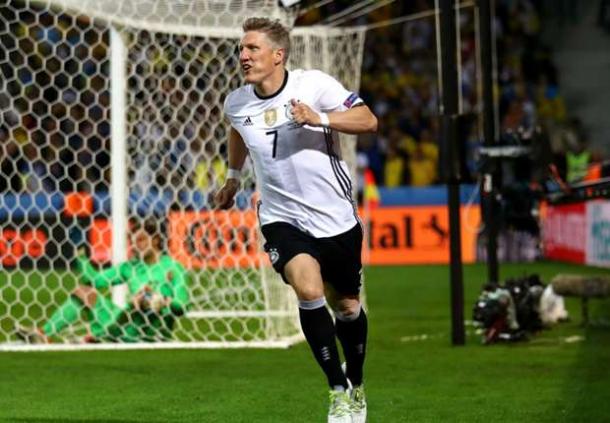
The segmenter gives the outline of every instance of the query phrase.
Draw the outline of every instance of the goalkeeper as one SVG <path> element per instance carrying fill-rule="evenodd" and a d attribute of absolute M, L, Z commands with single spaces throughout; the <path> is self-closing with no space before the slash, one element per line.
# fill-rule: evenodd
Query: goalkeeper
<path fill-rule="evenodd" d="M 162 252 L 162 241 L 154 222 L 148 222 L 135 226 L 132 235 L 132 247 L 136 254 L 133 259 L 101 271 L 96 270 L 86 257 L 80 255 L 76 262 L 81 274 L 81 283 L 40 329 L 17 328 L 17 336 L 29 343 L 46 343 L 65 328 L 84 318 L 88 323 L 89 333 L 83 341 L 88 342 L 110 341 L 115 342 L 147 342 L 169 340 L 176 318 L 184 314 L 189 298 L 186 273 L 181 264 Z M 126 283 L 129 290 L 127 306 L 121 308 L 113 303 L 107 294 L 102 294 L 109 286 Z"/>

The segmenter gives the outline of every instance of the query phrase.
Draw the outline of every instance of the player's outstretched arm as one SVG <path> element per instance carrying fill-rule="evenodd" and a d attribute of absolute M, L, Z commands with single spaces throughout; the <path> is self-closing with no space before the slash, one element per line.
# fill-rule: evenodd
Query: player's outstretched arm
<path fill-rule="evenodd" d="M 327 127 L 334 130 L 350 134 L 356 134 L 372 132 L 376 132 L 378 127 L 378 122 L 376 117 L 366 105 L 357 105 L 346 111 L 338 111 L 325 114 L 329 122 L 324 122 L 323 114 L 317 112 L 307 105 L 294 99 L 291 100 L 293 118 L 299 123 L 317 127 Z"/>
<path fill-rule="evenodd" d="M 240 134 L 232 127 L 229 134 L 228 151 L 228 155 L 229 173 L 224 184 L 214 196 L 214 201 L 217 208 L 223 209 L 227 209 L 233 206 L 235 196 L 240 187 L 239 178 L 233 174 L 238 173 L 242 168 L 248 153 L 247 148 Z"/>
<path fill-rule="evenodd" d="M 122 263 L 118 265 L 112 266 L 101 271 L 96 270 L 88 259 L 84 254 L 80 254 L 77 258 L 77 267 L 81 274 L 84 284 L 91 285 L 98 289 L 108 288 L 109 286 L 124 283 L 124 276 L 123 274 L 125 269 L 126 263 Z"/>

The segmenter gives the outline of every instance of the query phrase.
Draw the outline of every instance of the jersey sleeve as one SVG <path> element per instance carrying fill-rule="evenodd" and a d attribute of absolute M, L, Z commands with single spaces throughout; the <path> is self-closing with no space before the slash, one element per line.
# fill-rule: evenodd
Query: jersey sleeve
<path fill-rule="evenodd" d="M 230 92 L 225 99 L 223 106 L 223 115 L 226 122 L 233 126 L 233 106 L 232 108 L 234 92 Z"/>
<path fill-rule="evenodd" d="M 96 270 L 86 257 L 81 256 L 77 260 L 77 266 L 81 273 L 84 283 L 93 286 L 97 289 L 102 289 L 113 285 L 117 285 L 125 282 L 125 279 L 127 271 L 126 267 L 128 263 L 122 263 L 108 268 L 101 271 Z"/>
<path fill-rule="evenodd" d="M 316 105 L 319 110 L 324 112 L 339 111 L 345 111 L 359 104 L 363 104 L 363 101 L 357 93 L 349 92 L 341 83 L 331 76 L 321 71 L 312 71 L 310 83 L 317 91 Z"/>

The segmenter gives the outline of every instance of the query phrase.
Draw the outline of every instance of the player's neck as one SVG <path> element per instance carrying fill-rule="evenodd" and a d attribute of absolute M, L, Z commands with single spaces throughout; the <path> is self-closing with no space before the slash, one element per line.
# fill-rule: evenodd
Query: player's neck
<path fill-rule="evenodd" d="M 287 70 L 283 67 L 281 67 L 259 83 L 255 85 L 255 89 L 256 93 L 259 97 L 268 97 L 272 96 L 278 92 L 284 85 L 288 74 Z"/>

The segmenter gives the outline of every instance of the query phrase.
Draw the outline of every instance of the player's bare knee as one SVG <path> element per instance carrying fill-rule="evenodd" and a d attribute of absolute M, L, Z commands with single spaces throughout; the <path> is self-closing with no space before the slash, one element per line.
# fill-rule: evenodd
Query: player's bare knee
<path fill-rule="evenodd" d="M 336 301 L 332 307 L 334 311 L 335 315 L 337 319 L 345 321 L 349 321 L 356 320 L 360 314 L 361 308 L 360 302 L 358 298 L 343 298 Z"/>
<path fill-rule="evenodd" d="M 324 297 L 324 287 L 321 279 L 314 274 L 303 269 L 300 270 L 292 274 L 289 280 L 296 293 L 299 300 L 304 300 L 309 301 Z"/>
<path fill-rule="evenodd" d="M 299 284 L 299 286 L 295 287 L 295 291 L 299 300 L 306 301 L 310 301 L 325 297 L 324 296 L 324 291 L 322 287 L 317 284 L 313 281 L 309 281 L 309 283 L 302 281 L 303 283 Z"/>

